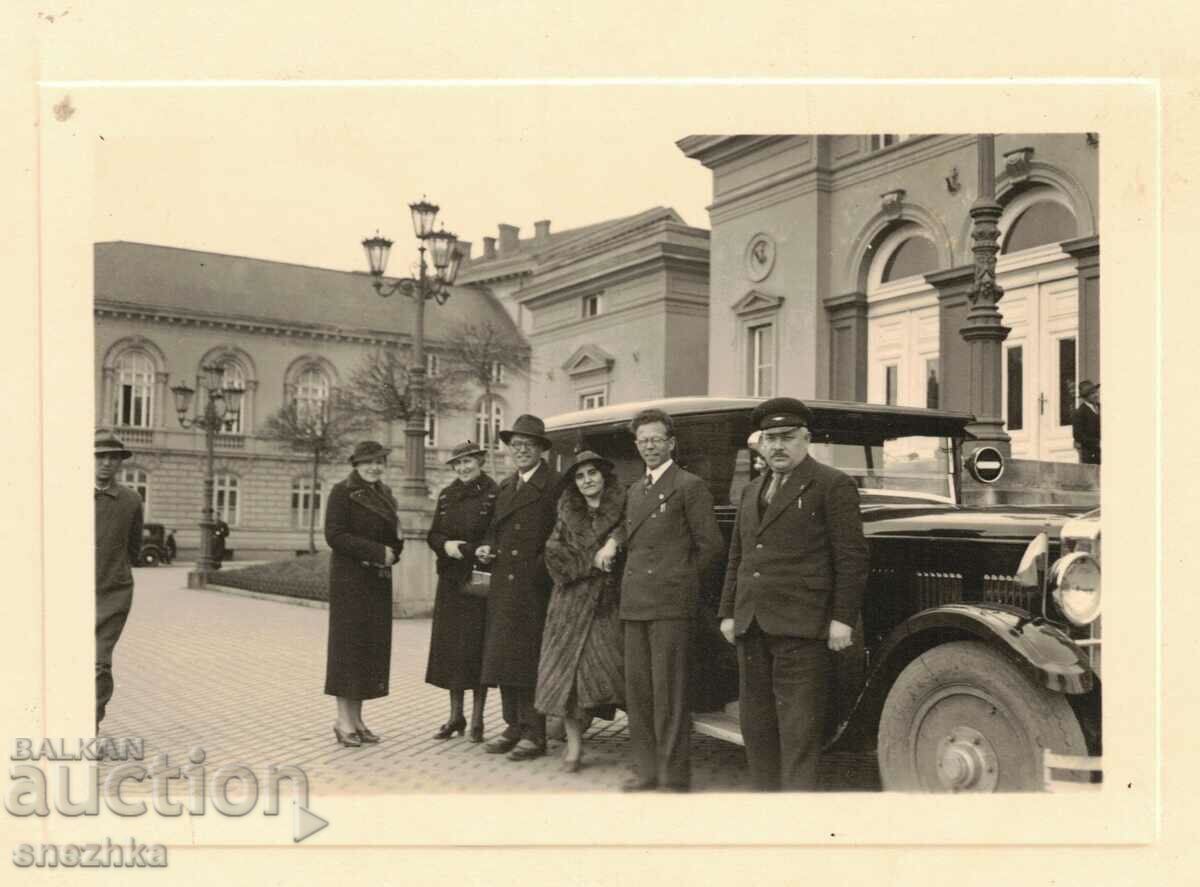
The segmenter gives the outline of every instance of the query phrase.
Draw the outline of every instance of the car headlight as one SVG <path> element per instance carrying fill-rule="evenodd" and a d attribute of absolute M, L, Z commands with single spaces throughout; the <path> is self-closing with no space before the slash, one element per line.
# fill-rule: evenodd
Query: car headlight
<path fill-rule="evenodd" d="M 1101 579 L 1099 562 L 1088 552 L 1077 551 L 1058 560 L 1051 571 L 1050 582 L 1054 599 L 1060 609 L 1070 622 L 1079 626 L 1090 625 L 1101 613 Z"/>

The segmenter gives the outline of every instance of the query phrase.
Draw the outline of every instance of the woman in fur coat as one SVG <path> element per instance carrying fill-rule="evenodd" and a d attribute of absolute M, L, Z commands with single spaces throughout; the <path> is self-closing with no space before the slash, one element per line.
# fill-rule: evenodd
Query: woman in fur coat
<path fill-rule="evenodd" d="M 620 569 L 603 572 L 596 556 L 615 527 L 624 519 L 625 491 L 615 476 L 612 462 L 587 449 L 579 453 L 564 473 L 564 488 L 558 503 L 556 525 L 545 547 L 546 565 L 554 584 L 546 619 L 539 662 L 535 707 L 544 714 L 562 716 L 567 740 L 562 769 L 577 772 L 581 762 L 583 722 L 591 716 L 613 719 L 616 706 L 624 704 L 623 637 L 618 613 Z"/>

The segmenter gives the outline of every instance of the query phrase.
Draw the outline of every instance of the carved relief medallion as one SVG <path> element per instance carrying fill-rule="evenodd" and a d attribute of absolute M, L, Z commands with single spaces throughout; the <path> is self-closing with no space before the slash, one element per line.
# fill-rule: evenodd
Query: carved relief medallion
<path fill-rule="evenodd" d="M 774 239 L 768 234 L 760 232 L 754 235 L 747 244 L 744 258 L 747 275 L 751 281 L 758 282 L 768 278 L 774 266 L 776 255 L 776 247 Z"/>

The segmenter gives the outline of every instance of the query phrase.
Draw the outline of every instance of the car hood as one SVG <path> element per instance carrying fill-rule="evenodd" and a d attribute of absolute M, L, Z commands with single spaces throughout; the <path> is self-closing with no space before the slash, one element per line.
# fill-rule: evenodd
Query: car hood
<path fill-rule="evenodd" d="M 915 537 L 949 539 L 969 539 L 982 538 L 1027 541 L 1041 531 L 1053 539 L 1058 539 L 1062 524 L 1086 510 L 1077 506 L 1064 505 L 965 507 L 949 505 L 874 504 L 863 502 L 864 533 L 874 537 Z"/>

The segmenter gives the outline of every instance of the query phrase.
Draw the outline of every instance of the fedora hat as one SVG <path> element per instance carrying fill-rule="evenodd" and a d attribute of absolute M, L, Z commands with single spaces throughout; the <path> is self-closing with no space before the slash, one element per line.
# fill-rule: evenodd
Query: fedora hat
<path fill-rule="evenodd" d="M 350 457 L 349 461 L 352 466 L 356 465 L 361 462 L 370 461 L 380 458 L 386 458 L 390 452 L 390 448 L 385 447 L 377 441 L 363 441 L 356 445 Z"/>
<path fill-rule="evenodd" d="M 1085 398 L 1100 388 L 1099 383 L 1094 383 L 1089 380 L 1082 380 L 1079 385 L 1079 396 Z"/>
<path fill-rule="evenodd" d="M 615 472 L 615 466 L 613 462 L 591 450 L 585 449 L 574 454 L 569 464 L 564 467 L 563 474 L 564 479 L 572 479 L 575 472 L 582 465 L 592 463 L 610 473 Z"/>
<path fill-rule="evenodd" d="M 545 425 L 541 418 L 528 414 L 522 414 L 516 420 L 511 429 L 501 430 L 498 435 L 505 444 L 509 444 L 512 436 L 518 434 L 534 438 L 540 441 L 543 447 L 547 449 L 551 448 L 551 442 L 545 435 Z"/>
<path fill-rule="evenodd" d="M 453 448 L 448 459 L 446 459 L 444 464 L 448 465 L 452 465 L 459 459 L 470 456 L 485 456 L 487 451 L 470 440 L 467 440 Z"/>
<path fill-rule="evenodd" d="M 118 454 L 123 461 L 132 456 L 132 452 L 111 432 L 103 431 L 96 431 L 95 436 L 94 449 L 95 455 L 110 454 Z"/>

